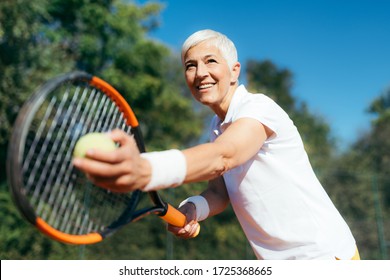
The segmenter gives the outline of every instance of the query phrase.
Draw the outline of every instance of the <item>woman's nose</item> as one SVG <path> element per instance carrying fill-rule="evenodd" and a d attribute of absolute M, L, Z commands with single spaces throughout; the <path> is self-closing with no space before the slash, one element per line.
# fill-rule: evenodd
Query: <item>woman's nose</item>
<path fill-rule="evenodd" d="M 201 63 L 200 62 L 197 66 L 196 75 L 197 78 L 201 78 L 207 76 L 208 74 L 207 68 L 205 64 Z"/>

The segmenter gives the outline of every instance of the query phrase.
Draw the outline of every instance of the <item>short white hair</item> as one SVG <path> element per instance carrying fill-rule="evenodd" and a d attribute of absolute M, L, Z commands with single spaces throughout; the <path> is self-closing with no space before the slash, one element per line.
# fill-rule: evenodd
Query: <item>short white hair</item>
<path fill-rule="evenodd" d="M 201 43 L 206 41 L 220 50 L 222 55 L 228 64 L 231 69 L 238 60 L 238 57 L 236 48 L 234 44 L 228 37 L 223 34 L 213 30 L 205 29 L 206 30 L 201 30 L 194 33 L 188 37 L 182 46 L 181 55 L 182 61 L 184 65 L 184 57 L 188 50 L 193 47 Z"/>

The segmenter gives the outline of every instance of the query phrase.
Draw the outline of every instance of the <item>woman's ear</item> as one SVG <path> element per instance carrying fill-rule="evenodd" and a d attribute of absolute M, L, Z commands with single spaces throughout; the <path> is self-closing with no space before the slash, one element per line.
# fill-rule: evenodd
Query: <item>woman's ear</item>
<path fill-rule="evenodd" d="M 236 62 L 233 66 L 231 72 L 232 76 L 231 74 L 231 83 L 233 84 L 237 82 L 240 74 L 241 66 L 239 62 Z"/>

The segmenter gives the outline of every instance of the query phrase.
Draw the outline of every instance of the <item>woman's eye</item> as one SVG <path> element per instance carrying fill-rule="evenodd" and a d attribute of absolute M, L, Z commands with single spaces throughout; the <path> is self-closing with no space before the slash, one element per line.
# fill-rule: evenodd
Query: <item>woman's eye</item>
<path fill-rule="evenodd" d="M 186 70 L 188 70 L 196 66 L 193 64 L 187 64 L 186 66 Z"/>

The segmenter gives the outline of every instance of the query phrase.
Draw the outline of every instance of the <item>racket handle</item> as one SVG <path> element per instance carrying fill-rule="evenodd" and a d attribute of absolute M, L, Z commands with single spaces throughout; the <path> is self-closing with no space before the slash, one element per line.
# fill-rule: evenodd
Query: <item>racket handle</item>
<path fill-rule="evenodd" d="M 167 203 L 167 209 L 166 213 L 162 216 L 159 217 L 162 219 L 173 226 L 180 227 L 184 227 L 186 223 L 186 216 L 174 207 Z M 199 234 L 200 230 L 200 226 L 199 224 L 196 232 L 193 237 L 195 237 Z"/>

